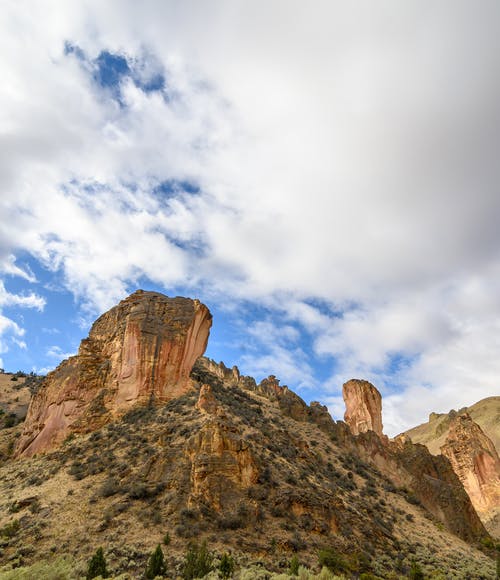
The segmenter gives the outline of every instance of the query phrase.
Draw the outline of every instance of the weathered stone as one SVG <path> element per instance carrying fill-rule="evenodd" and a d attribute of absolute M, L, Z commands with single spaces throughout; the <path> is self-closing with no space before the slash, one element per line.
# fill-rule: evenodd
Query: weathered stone
<path fill-rule="evenodd" d="M 195 407 L 203 413 L 214 415 L 218 410 L 218 405 L 215 397 L 210 386 L 211 385 L 203 384 L 201 387 L 199 397 Z"/>
<path fill-rule="evenodd" d="M 481 514 L 500 508 L 500 460 L 495 447 L 490 438 L 486 435 L 478 424 L 473 421 L 469 414 L 465 413 L 455 417 L 451 423 L 448 435 L 444 444 L 441 448 L 441 452 L 449 459 L 454 470 L 461 481 L 477 511 Z"/>
<path fill-rule="evenodd" d="M 63 362 L 49 375 L 31 402 L 23 431 L 16 448 L 16 454 L 32 455 L 56 446 L 72 432 L 87 432 L 120 415 L 136 404 L 158 404 L 184 394 L 191 386 L 190 372 L 197 358 L 202 355 L 206 347 L 212 318 L 208 309 L 198 301 L 180 297 L 170 298 L 158 293 L 139 290 L 97 319 L 86 339 L 82 340 L 78 354 Z"/>
<path fill-rule="evenodd" d="M 431 455 L 425 446 L 413 443 L 405 434 L 389 442 L 378 436 L 371 430 L 356 436 L 355 443 L 358 453 L 377 467 L 397 487 L 408 490 L 408 498 L 414 503 L 418 502 L 449 530 L 466 541 L 475 542 L 488 535 L 461 483 L 451 467 L 450 463 L 445 457 Z"/>
<path fill-rule="evenodd" d="M 239 430 L 227 421 L 209 418 L 199 431 L 188 442 L 186 451 L 191 463 L 191 496 L 193 501 L 204 500 L 215 509 L 219 511 L 231 500 L 231 495 L 236 494 L 256 483 L 259 475 L 259 468 L 248 443 L 241 436 Z"/>
<path fill-rule="evenodd" d="M 369 431 L 374 431 L 377 435 L 382 436 L 383 425 L 382 424 L 382 400 L 380 392 L 369 382 L 364 380 L 351 379 L 343 385 L 342 393 L 346 405 L 346 409 L 344 419 L 351 429 L 354 435 Z"/>
<path fill-rule="evenodd" d="M 286 415 L 298 421 L 306 421 L 309 416 L 309 409 L 303 400 L 286 386 L 279 386 L 279 380 L 274 375 L 270 375 L 267 379 L 263 379 L 256 388 L 256 392 L 264 396 L 272 401 L 278 402 L 281 411 Z"/>

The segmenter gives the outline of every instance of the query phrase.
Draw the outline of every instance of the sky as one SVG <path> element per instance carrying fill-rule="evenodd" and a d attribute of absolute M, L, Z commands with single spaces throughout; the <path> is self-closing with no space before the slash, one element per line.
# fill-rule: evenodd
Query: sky
<path fill-rule="evenodd" d="M 201 299 L 215 316 L 206 354 L 260 380 L 272 373 L 307 401 L 320 400 L 338 420 L 343 416 L 342 384 L 351 378 L 369 379 L 382 392 L 384 428 L 390 436 L 426 420 L 430 411 L 447 412 L 500 393 L 500 34 L 500 5 L 495 1 L 366 0 L 297 2 L 293 0 L 136 1 L 5 0 L 0 19 L 0 367 L 44 374 L 76 351 L 95 318 L 138 288 Z"/>

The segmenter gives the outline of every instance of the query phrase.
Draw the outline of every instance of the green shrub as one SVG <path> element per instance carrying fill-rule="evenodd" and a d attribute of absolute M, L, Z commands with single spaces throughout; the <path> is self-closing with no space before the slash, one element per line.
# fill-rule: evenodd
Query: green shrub
<path fill-rule="evenodd" d="M 234 571 L 235 565 L 233 557 L 229 553 L 224 553 L 221 558 L 220 563 L 218 567 L 219 574 L 222 578 L 226 579 L 232 577 Z"/>
<path fill-rule="evenodd" d="M 201 578 L 210 572 L 212 568 L 212 562 L 213 558 L 207 547 L 206 540 L 200 546 L 195 542 L 190 543 L 184 560 L 182 576 L 185 580 L 191 580 L 195 578 Z"/>
<path fill-rule="evenodd" d="M 12 520 L 14 521 L 8 523 L 1 528 L 0 531 L 0 536 L 6 537 L 7 538 L 11 538 L 15 536 L 19 530 L 20 527 L 19 520 Z"/>
<path fill-rule="evenodd" d="M 66 556 L 50 562 L 44 561 L 38 562 L 30 566 L 16 568 L 12 570 L 0 570 L 0 577 L 4 580 L 67 580 L 75 578 L 75 571 L 78 565 Z"/>
<path fill-rule="evenodd" d="M 318 555 L 318 561 L 321 567 L 325 567 L 329 569 L 332 573 L 338 573 L 349 572 L 349 567 L 347 563 L 341 554 L 337 552 L 334 548 L 329 547 L 321 550 Z"/>
<path fill-rule="evenodd" d="M 156 548 L 151 555 L 148 561 L 145 576 L 148 579 L 154 579 L 155 577 L 165 575 L 166 569 L 163 552 L 159 543 Z"/>
<path fill-rule="evenodd" d="M 102 576 L 102 578 L 107 578 L 108 576 L 107 566 L 102 547 L 100 547 L 92 557 L 89 562 L 88 565 L 86 577 L 86 580 L 90 580 L 99 576 Z"/>
<path fill-rule="evenodd" d="M 411 565 L 409 573 L 409 578 L 412 580 L 424 580 L 424 574 L 419 564 L 414 560 L 411 563 Z"/>
<path fill-rule="evenodd" d="M 299 575 L 298 574 L 300 564 L 297 556 L 295 554 L 290 561 L 289 570 L 290 575 L 295 576 Z"/>

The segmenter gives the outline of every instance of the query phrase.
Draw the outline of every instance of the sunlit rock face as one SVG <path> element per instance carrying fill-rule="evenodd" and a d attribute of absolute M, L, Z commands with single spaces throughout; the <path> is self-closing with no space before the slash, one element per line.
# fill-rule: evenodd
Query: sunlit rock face
<path fill-rule="evenodd" d="M 495 447 L 491 440 L 466 412 L 455 417 L 451 422 L 449 432 L 441 451 L 450 461 L 455 472 L 461 481 L 478 513 L 483 514 L 500 507 L 500 460 Z"/>
<path fill-rule="evenodd" d="M 381 437 L 383 428 L 382 421 L 382 398 L 380 393 L 369 381 L 355 379 L 351 379 L 343 385 L 342 392 L 346 407 L 344 419 L 349 426 L 353 434 L 356 435 L 369 431 L 373 431 Z"/>
<path fill-rule="evenodd" d="M 31 402 L 23 431 L 16 448 L 16 454 L 32 455 L 55 447 L 71 433 L 91 431 L 139 404 L 159 404 L 184 394 L 191 386 L 190 374 L 196 360 L 206 349 L 212 318 L 208 308 L 196 300 L 181 297 L 169 298 L 159 293 L 139 290 L 102 315 L 93 325 L 88 337 L 81 342 L 78 354 L 63 362 L 50 374 Z"/>

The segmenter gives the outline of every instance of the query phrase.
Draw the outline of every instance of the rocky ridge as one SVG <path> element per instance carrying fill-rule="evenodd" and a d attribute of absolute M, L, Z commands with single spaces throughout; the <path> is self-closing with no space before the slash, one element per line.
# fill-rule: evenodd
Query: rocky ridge
<path fill-rule="evenodd" d="M 27 561 L 61 548 L 62 552 L 86 556 L 94 543 L 110 546 L 117 561 L 115 571 L 137 575 L 140 562 L 168 530 L 171 537 L 171 566 L 190 538 L 208 538 L 221 551 L 230 547 L 242 562 L 257 558 L 283 568 L 293 554 L 312 567 L 317 550 L 328 545 L 340 554 L 339 572 L 357 576 L 364 571 L 388 578 L 408 573 L 411 557 L 417 558 L 428 572 L 445 569 L 449 578 L 489 577 L 494 564 L 471 546 L 488 536 L 447 458 L 432 456 L 425 447 L 402 438 L 390 443 L 382 433 L 381 404 L 369 406 L 370 427 L 355 435 L 345 421 L 334 421 L 323 404 L 305 402 L 273 376 L 258 382 L 201 355 L 186 373 L 184 352 L 194 352 L 191 342 L 204 347 L 204 332 L 210 316 L 205 313 L 195 325 L 196 312 L 206 312 L 200 303 L 137 292 L 119 305 L 126 320 L 132 310 L 154 312 L 154 317 L 140 316 L 140 329 L 154 329 L 137 335 L 143 352 L 153 352 L 150 345 L 168 342 L 176 356 L 166 357 L 160 365 L 154 355 L 145 366 L 136 357 L 134 364 L 124 358 L 139 351 L 123 347 L 125 331 L 116 332 L 119 338 L 109 341 L 110 331 L 90 333 L 89 339 L 102 341 L 91 349 L 94 359 L 77 359 L 75 369 L 87 362 L 75 381 L 91 377 L 92 361 L 103 363 L 103 351 L 110 361 L 103 366 L 108 392 L 103 394 L 91 379 L 88 387 L 101 406 L 99 413 L 92 408 L 92 399 L 85 399 L 81 414 L 49 439 L 43 453 L 5 461 L 0 467 L 0 531 L 11 525 L 17 512 L 19 529 L 0 551 L 0 565 L 16 555 L 29 538 L 36 537 L 36 545 L 22 557 Z M 57 371 L 47 379 L 35 408 L 41 409 L 41 402 L 51 400 L 59 387 L 61 405 L 73 393 Z M 137 389 L 121 406 L 119 370 L 125 366 Z M 358 401 L 372 400 L 374 386 L 356 385 Z M 113 343 L 123 355 L 113 358 L 103 345 Z M 159 321 L 155 319 L 162 303 L 173 308 Z M 26 425 L 37 424 L 38 433 L 43 433 L 46 414 Z M 114 318 L 115 328 L 127 328 L 128 322 Z M 88 421 L 86 429 L 77 424 L 81 416 Z M 162 374 L 165 363 L 172 374 Z M 362 415 L 353 408 L 355 418 Z M 26 438 L 26 426 L 20 439 Z"/>
<path fill-rule="evenodd" d="M 500 441 L 500 397 L 491 397 L 458 411 L 452 410 L 446 414 L 430 413 L 429 422 L 407 431 L 405 435 L 413 441 L 423 443 L 435 455 L 441 453 L 449 459 L 453 468 L 469 495 L 476 510 L 489 531 L 495 535 L 500 535 L 500 493 L 499 489 L 500 471 L 497 449 L 493 441 Z"/>

